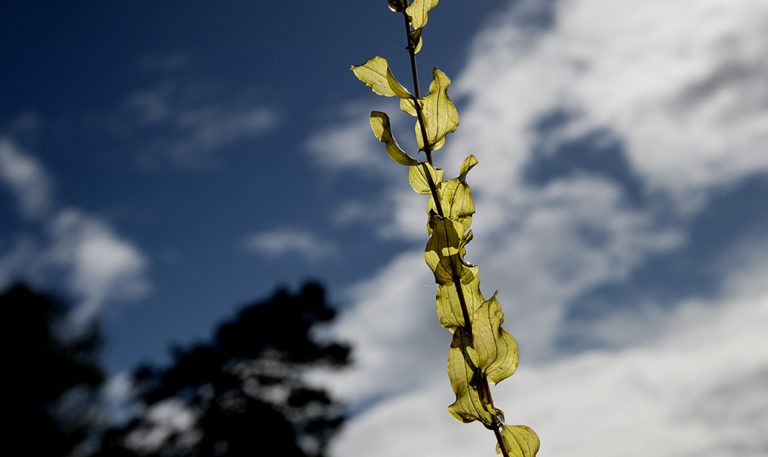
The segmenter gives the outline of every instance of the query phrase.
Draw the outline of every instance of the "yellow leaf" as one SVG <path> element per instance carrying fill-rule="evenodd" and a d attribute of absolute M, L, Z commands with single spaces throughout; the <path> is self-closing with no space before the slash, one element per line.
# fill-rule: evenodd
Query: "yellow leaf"
<path fill-rule="evenodd" d="M 358 66 L 352 65 L 351 68 L 357 77 L 369 87 L 377 94 L 387 96 L 396 96 L 402 98 L 412 98 L 411 94 L 399 83 L 389 69 L 386 59 L 377 56 Z"/>
<path fill-rule="evenodd" d="M 424 162 L 417 166 L 414 166 L 409 169 L 409 181 L 414 191 L 420 194 L 431 194 L 427 172 L 431 178 L 433 184 L 437 187 L 442 181 L 444 174 L 444 170 L 433 168 L 428 162 Z"/>
<path fill-rule="evenodd" d="M 451 415 L 458 421 L 467 423 L 478 420 L 488 426 L 492 426 L 497 411 L 489 406 L 482 394 L 478 389 L 477 379 L 467 348 L 471 344 L 470 337 L 465 334 L 462 328 L 457 328 L 454 334 L 448 356 L 447 370 L 452 389 L 456 397 L 456 401 L 448 407 Z"/>
<path fill-rule="evenodd" d="M 514 426 L 504 425 L 501 431 L 502 440 L 510 457 L 535 457 L 540 447 L 540 441 L 536 433 L 530 428 L 526 426 L 522 426 L 518 425 Z M 500 448 L 497 444 L 496 452 L 498 455 L 502 453 Z"/>
<path fill-rule="evenodd" d="M 478 164 L 478 161 L 474 155 L 471 154 L 465 158 L 460 167 L 460 174 L 458 179 L 463 183 L 466 184 L 466 177 L 468 173 L 474 166 Z"/>
<path fill-rule="evenodd" d="M 503 312 L 495 294 L 491 298 L 480 305 L 474 312 L 472 319 L 472 330 L 473 346 L 477 355 L 476 363 L 478 367 L 488 378 L 489 382 L 496 384 L 514 373 L 518 364 L 518 344 L 512 336 L 501 328 L 503 320 Z"/>
<path fill-rule="evenodd" d="M 436 301 L 436 309 L 440 323 L 445 328 L 447 328 L 453 332 L 459 327 L 464 327 L 466 324 L 464 318 L 461 304 L 456 286 L 453 282 L 449 284 L 440 284 L 437 286 Z M 468 314 L 471 318 L 477 308 L 485 301 L 480 291 L 479 286 L 480 282 L 477 276 L 477 267 L 474 267 L 474 278 L 466 284 L 460 284 L 460 285 L 467 309 Z"/>
<path fill-rule="evenodd" d="M 459 118 L 457 110 L 447 94 L 447 89 L 452 81 L 436 67 L 433 71 L 433 80 L 430 86 L 430 92 L 422 101 L 422 110 L 427 138 L 427 142 L 432 150 L 439 150 L 443 145 L 447 134 L 456 130 L 459 124 Z M 415 127 L 418 144 L 420 149 L 424 149 L 424 141 L 418 120 Z"/>
<path fill-rule="evenodd" d="M 422 48 L 423 44 L 423 39 L 420 35 L 414 49 L 414 54 L 418 54 Z"/>
<path fill-rule="evenodd" d="M 408 32 L 408 40 L 409 46 L 408 44 L 409 49 L 413 47 L 414 54 L 418 54 L 422 47 L 423 43 L 422 36 L 421 37 L 422 30 L 421 28 L 409 31 Z"/>
<path fill-rule="evenodd" d="M 414 0 L 412 4 L 406 8 L 406 13 L 410 19 L 411 25 L 415 29 L 419 29 L 425 26 L 428 20 L 428 11 L 437 6 L 439 0 Z"/>
<path fill-rule="evenodd" d="M 408 166 L 412 166 L 420 164 L 421 162 L 411 157 L 400 148 L 393 136 L 391 131 L 390 122 L 388 117 L 384 112 L 373 111 L 370 115 L 370 123 L 375 136 L 380 141 L 385 143 L 388 155 L 397 163 Z"/>
<path fill-rule="evenodd" d="M 471 282 L 476 275 L 476 268 L 465 264 L 460 254 L 464 232 L 462 223 L 446 218 L 441 218 L 433 213 L 430 216 L 429 229 L 431 234 L 425 250 L 425 258 L 426 262 L 433 272 L 437 284 L 452 284 L 455 278 L 464 284 Z"/>
<path fill-rule="evenodd" d="M 412 98 L 408 99 L 400 99 L 400 106 L 401 110 L 417 118 L 416 101 Z"/>

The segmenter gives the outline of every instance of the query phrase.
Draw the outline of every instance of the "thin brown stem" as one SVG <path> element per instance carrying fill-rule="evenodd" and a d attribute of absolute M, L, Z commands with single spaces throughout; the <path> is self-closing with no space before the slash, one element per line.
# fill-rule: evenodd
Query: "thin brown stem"
<path fill-rule="evenodd" d="M 407 49 L 409 53 L 411 66 L 414 90 L 414 96 L 413 100 L 423 141 L 423 150 L 426 155 L 428 164 L 433 166 L 432 156 L 425 126 L 422 108 L 419 102 L 421 98 L 415 55 L 415 47 L 410 38 L 411 27 L 407 14 L 403 11 L 404 20 L 407 42 Z M 453 271 L 453 281 L 460 304 L 464 321 L 463 329 L 468 336 L 472 338 L 472 328 L 468 308 L 461 284 L 459 272 Z M 437 213 L 441 218 L 445 217 L 434 180 L 426 164 L 422 164 L 423 170 L 427 180 Z M 494 415 L 492 428 L 503 457 L 509 457 L 508 453 L 501 434 L 501 429 L 503 425 L 498 417 Z M 495 411 L 487 377 L 481 373 L 481 392 L 491 409 Z"/>
<path fill-rule="evenodd" d="M 417 66 L 415 56 L 415 50 L 414 46 L 411 42 L 410 37 L 411 26 L 406 12 L 403 11 L 407 43 L 407 49 L 409 53 L 411 66 L 412 76 L 414 88 L 414 98 L 413 100 L 417 114 L 418 123 L 419 123 L 423 141 L 423 147 L 422 149 L 425 153 L 427 161 L 430 165 L 433 165 L 431 150 L 428 140 L 422 111 L 419 101 L 421 99 Z"/>

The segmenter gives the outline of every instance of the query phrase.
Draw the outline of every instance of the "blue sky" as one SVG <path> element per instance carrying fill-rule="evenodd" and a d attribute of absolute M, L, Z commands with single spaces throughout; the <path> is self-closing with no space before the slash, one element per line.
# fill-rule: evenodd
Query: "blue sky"
<path fill-rule="evenodd" d="M 391 101 L 370 94 L 348 69 L 377 54 L 387 58 L 402 82 L 408 81 L 401 18 L 389 13 L 383 0 L 329 6 L 320 2 L 227 2 L 98 3 L 4 2 L 0 10 L 0 190 L 0 286 L 19 276 L 67 295 L 77 307 L 76 319 L 98 313 L 106 331 L 105 361 L 116 375 L 144 359 L 163 360 L 168 344 L 206 336 L 213 323 L 247 300 L 265 296 L 281 283 L 295 288 L 306 277 L 321 279 L 344 311 L 334 332 L 356 344 L 356 367 L 341 376 L 317 372 L 356 412 L 333 448 L 337 456 L 381 454 L 462 455 L 492 446 L 486 429 L 454 423 L 444 408 L 452 401 L 444 367 L 450 334 L 434 318 L 434 286 L 423 260 L 425 200 L 408 189 L 405 170 L 390 161 L 370 133 L 366 114 L 372 109 L 388 111 L 401 144 L 413 148 L 411 121 Z M 542 436 L 542 456 L 760 456 L 766 453 L 768 352 L 762 335 L 768 326 L 767 151 L 768 125 L 767 7 L 763 0 L 626 1 L 596 0 L 445 2 L 432 11 L 419 58 L 423 87 L 433 64 L 448 74 L 462 123 L 435 160 L 451 177 L 469 152 L 481 161 L 468 177 L 477 206 L 468 258 L 479 266 L 484 295 L 498 289 L 508 329 L 520 343 L 521 369 L 493 394 L 511 422 L 529 424 Z"/>
<path fill-rule="evenodd" d="M 365 98 L 348 66 L 365 60 L 371 52 L 396 52 L 402 49 L 397 21 L 372 2 L 349 2 L 342 8 L 328 8 L 317 2 L 287 3 L 232 2 L 224 8 L 205 1 L 107 5 L 96 3 L 5 2 L 1 21 L 4 67 L 0 130 L 7 145 L 38 168 L 47 190 L 38 190 L 42 208 L 34 215 L 25 214 L 22 197 L 5 192 L 0 205 L 4 259 L 1 280 L 6 282 L 20 272 L 74 295 L 73 300 L 84 300 L 87 293 L 73 284 L 74 257 L 59 265 L 50 258 L 31 263 L 30 257 L 50 257 L 52 223 L 63 210 L 76 210 L 81 217 L 107 226 L 112 238 L 135 254 L 134 264 L 115 265 L 136 290 L 128 304 L 110 304 L 117 290 L 97 299 L 110 337 L 105 357 L 110 366 L 123 370 L 140 358 L 160 358 L 169 342 L 207 335 L 210 324 L 244 301 L 267 294 L 279 284 L 293 285 L 310 276 L 326 282 L 333 293 L 374 270 L 404 244 L 393 237 L 382 239 L 368 236 L 367 229 L 334 221 L 342 204 L 374 198 L 381 186 L 380 177 L 368 174 L 339 176 L 317 167 L 323 159 L 307 152 L 311 136 L 343 117 L 366 117 Z M 423 52 L 456 69 L 467 54 L 467 39 L 499 1 L 484 1 L 481 9 L 463 8 L 460 15 L 443 14 L 437 37 L 451 45 Z M 300 238 L 308 236 L 323 248 L 320 253 L 248 249 L 249 239 L 260 233 L 287 229 Z"/>

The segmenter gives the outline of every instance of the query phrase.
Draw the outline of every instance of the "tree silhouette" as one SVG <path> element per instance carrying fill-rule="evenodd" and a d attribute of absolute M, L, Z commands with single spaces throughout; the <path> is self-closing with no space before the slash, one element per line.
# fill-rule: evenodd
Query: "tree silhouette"
<path fill-rule="evenodd" d="M 17 283 L 0 295 L 2 353 L 4 398 L 3 413 L 5 417 L 3 449 L 11 455 L 46 456 L 55 457 L 73 455 L 89 438 L 97 417 L 98 390 L 103 380 L 103 374 L 96 360 L 100 338 L 95 323 L 76 331 L 66 325 L 67 307 L 52 297 L 33 291 L 23 283 Z"/>
<path fill-rule="evenodd" d="M 286 457 L 321 457 L 325 455 L 327 443 L 344 419 L 343 410 L 329 396 L 326 391 L 307 382 L 303 372 L 310 367 L 320 366 L 341 367 L 349 363 L 349 346 L 331 341 L 320 341 L 315 334 L 317 325 L 331 321 L 336 313 L 326 302 L 323 289 L 317 284 L 308 282 L 296 296 L 282 290 L 265 302 L 251 304 L 243 308 L 236 318 L 219 325 L 211 342 L 173 349 L 173 363 L 167 368 L 144 366 L 134 372 L 135 396 L 141 406 L 141 413 L 122 428 L 110 430 L 106 435 L 99 457 L 136 456 L 186 456 L 190 457 L 279 455 Z"/>

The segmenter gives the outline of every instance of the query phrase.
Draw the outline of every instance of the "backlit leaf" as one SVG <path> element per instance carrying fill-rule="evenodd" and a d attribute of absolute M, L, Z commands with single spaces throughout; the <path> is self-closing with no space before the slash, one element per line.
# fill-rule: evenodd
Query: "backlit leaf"
<path fill-rule="evenodd" d="M 437 6 L 439 0 L 414 0 L 408 8 L 406 8 L 406 12 L 414 29 L 419 29 L 425 26 L 428 20 L 428 11 Z"/>
<path fill-rule="evenodd" d="M 449 284 L 440 284 L 437 286 L 436 301 L 436 308 L 440 324 L 444 327 L 454 332 L 456 328 L 466 326 L 461 304 L 456 286 L 453 282 Z M 468 314 L 471 318 L 475 311 L 484 301 L 484 299 L 479 288 L 480 279 L 476 276 L 477 270 L 475 266 L 475 276 L 470 282 L 460 285 L 467 309 Z"/>
<path fill-rule="evenodd" d="M 456 397 L 456 401 L 448 407 L 451 415 L 458 421 L 467 423 L 477 420 L 489 426 L 493 423 L 497 411 L 487 404 L 478 388 L 478 378 L 466 349 L 471 344 L 470 337 L 465 334 L 463 328 L 458 328 L 454 333 L 448 357 L 447 370 L 452 389 Z"/>
<path fill-rule="evenodd" d="M 409 48 L 414 48 L 414 54 L 418 54 L 421 49 L 423 43 L 422 36 L 422 28 L 409 31 L 408 34 Z"/>
<path fill-rule="evenodd" d="M 484 372 L 492 384 L 496 384 L 514 373 L 518 363 L 518 346 L 513 336 L 502 329 L 503 315 L 501 307 L 495 295 L 480 305 L 474 312 L 472 319 L 472 328 L 473 346 L 477 355 L 475 362 L 478 368 Z"/>
<path fill-rule="evenodd" d="M 536 433 L 530 428 L 526 426 L 522 426 L 518 425 L 514 426 L 504 425 L 501 431 L 502 439 L 509 456 L 512 457 L 535 457 L 540 447 L 540 441 Z M 500 448 L 497 444 L 496 452 L 498 455 L 502 453 Z"/>
<path fill-rule="evenodd" d="M 412 166 L 420 164 L 421 162 L 411 157 L 400 148 L 393 136 L 391 131 L 390 122 L 388 117 L 384 112 L 373 111 L 370 115 L 370 123 L 375 136 L 380 141 L 385 143 L 388 155 L 397 163 L 408 166 Z"/>
<path fill-rule="evenodd" d="M 466 177 L 468 173 L 474 166 L 478 164 L 478 161 L 474 155 L 471 154 L 465 158 L 460 167 L 460 174 L 458 178 L 462 183 L 466 184 Z"/>
<path fill-rule="evenodd" d="M 436 67 L 433 71 L 433 80 L 430 86 L 430 92 L 422 101 L 422 110 L 428 143 L 432 150 L 439 150 L 444 144 L 446 135 L 456 130 L 459 124 L 459 118 L 457 110 L 447 94 L 447 88 L 451 84 L 451 80 Z M 424 141 L 418 120 L 415 127 L 418 144 L 420 149 L 424 149 Z"/>
<path fill-rule="evenodd" d="M 414 49 L 414 54 L 418 54 L 422 48 L 423 44 L 423 39 L 420 35 Z"/>
<path fill-rule="evenodd" d="M 423 162 L 421 165 L 410 167 L 409 174 L 409 181 L 414 191 L 420 194 L 430 194 L 431 190 L 429 184 L 428 173 L 432 180 L 432 182 L 436 187 L 442 181 L 444 174 L 444 170 L 433 168 L 428 162 Z"/>
<path fill-rule="evenodd" d="M 400 106 L 401 110 L 417 118 L 416 101 L 412 98 L 408 99 L 400 99 Z"/>
<path fill-rule="evenodd" d="M 425 258 L 426 262 L 433 272 L 437 284 L 446 284 L 451 283 L 456 279 L 465 284 L 471 282 L 476 276 L 476 269 L 466 265 L 460 255 L 460 250 L 462 246 L 463 232 L 463 224 L 459 222 L 431 214 L 429 228 L 431 234 L 425 250 Z"/>
<path fill-rule="evenodd" d="M 410 94 L 396 79 L 389 69 L 386 59 L 377 56 L 358 66 L 352 65 L 351 68 L 357 77 L 369 87 L 377 94 L 387 96 L 397 96 L 401 98 L 411 98 Z"/>

